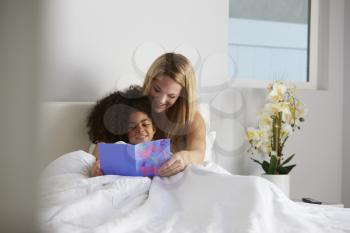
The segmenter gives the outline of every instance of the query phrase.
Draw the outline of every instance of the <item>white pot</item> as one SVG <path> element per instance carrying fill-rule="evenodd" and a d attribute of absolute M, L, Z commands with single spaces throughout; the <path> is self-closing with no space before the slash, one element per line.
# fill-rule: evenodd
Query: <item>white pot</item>
<path fill-rule="evenodd" d="M 291 196 L 290 195 L 290 179 L 289 175 L 282 175 L 266 174 L 262 174 L 262 177 L 268 180 L 276 186 L 282 191 L 286 194 L 287 197 Z"/>

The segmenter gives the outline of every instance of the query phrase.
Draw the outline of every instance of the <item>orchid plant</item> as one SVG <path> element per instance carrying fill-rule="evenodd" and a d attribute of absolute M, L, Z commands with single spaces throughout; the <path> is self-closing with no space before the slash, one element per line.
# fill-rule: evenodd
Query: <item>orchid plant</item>
<path fill-rule="evenodd" d="M 296 129 L 300 129 L 300 126 L 304 119 L 306 112 L 301 101 L 295 97 L 296 91 L 296 87 L 293 83 L 288 85 L 280 81 L 275 81 L 268 86 L 268 103 L 265 104 L 262 110 L 258 113 L 259 119 L 257 128 L 249 127 L 246 132 L 246 138 L 249 142 L 250 146 L 248 152 L 252 154 L 261 153 L 268 155 L 268 160 L 261 161 L 251 158 L 253 161 L 261 165 L 266 174 L 287 174 L 296 166 L 295 164 L 289 165 L 287 164 L 291 161 L 295 154 L 290 155 L 289 157 L 285 159 L 283 153 L 283 149 L 287 140 L 293 133 Z"/>

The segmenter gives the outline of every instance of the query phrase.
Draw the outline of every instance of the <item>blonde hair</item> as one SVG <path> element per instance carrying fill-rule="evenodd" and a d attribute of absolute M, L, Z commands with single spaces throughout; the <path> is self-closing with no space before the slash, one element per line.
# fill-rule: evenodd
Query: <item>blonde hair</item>
<path fill-rule="evenodd" d="M 171 108 L 166 111 L 166 115 L 170 123 L 164 133 L 166 137 L 170 138 L 175 145 L 175 148 L 179 146 L 179 140 L 184 139 L 186 134 L 186 130 L 192 123 L 197 110 L 197 106 L 196 99 L 197 97 L 196 82 L 194 70 L 189 60 L 184 55 L 173 53 L 166 53 L 157 58 L 150 67 L 146 75 L 143 87 L 145 95 L 148 95 L 152 87 L 152 82 L 157 78 L 164 75 L 168 76 L 181 85 L 182 89 L 179 97 Z"/>

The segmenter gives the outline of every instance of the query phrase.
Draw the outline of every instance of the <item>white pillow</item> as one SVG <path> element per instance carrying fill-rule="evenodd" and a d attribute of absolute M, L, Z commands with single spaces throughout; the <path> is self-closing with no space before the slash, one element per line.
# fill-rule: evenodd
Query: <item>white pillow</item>
<path fill-rule="evenodd" d="M 214 162 L 214 155 L 213 148 L 216 137 L 216 131 L 212 131 L 206 135 L 206 148 L 204 162 Z"/>
<path fill-rule="evenodd" d="M 210 130 L 210 105 L 206 103 L 201 103 L 199 104 L 198 105 L 198 111 L 201 115 L 202 116 L 205 123 L 206 129 L 207 136 Z"/>
<path fill-rule="evenodd" d="M 81 150 L 77 151 L 76 151 L 69 153 L 63 155 L 53 161 L 47 166 L 43 172 L 43 176 L 47 177 L 65 174 L 69 174 L 80 175 L 84 177 L 90 177 L 90 171 L 92 166 L 95 161 L 95 157 L 92 155 Z"/>
<path fill-rule="evenodd" d="M 90 145 L 88 151 L 89 154 L 93 154 L 93 152 L 96 146 L 97 145 L 93 143 L 91 144 Z"/>
<path fill-rule="evenodd" d="M 199 103 L 198 106 L 198 110 L 203 118 L 206 128 L 206 149 L 204 161 L 209 162 L 214 162 L 214 157 L 213 148 L 216 137 L 216 132 L 214 131 L 210 131 L 211 123 L 210 125 L 211 120 L 210 113 L 210 105 L 206 103 Z"/>

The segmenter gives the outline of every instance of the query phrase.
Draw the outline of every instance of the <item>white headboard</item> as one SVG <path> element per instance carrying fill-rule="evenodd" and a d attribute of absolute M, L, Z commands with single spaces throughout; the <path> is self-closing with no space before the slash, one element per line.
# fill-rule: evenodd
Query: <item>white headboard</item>
<path fill-rule="evenodd" d="M 94 103 L 92 102 L 45 102 L 40 105 L 39 124 L 39 145 L 44 158 L 43 161 L 46 164 L 63 154 L 77 150 L 87 150 L 89 146 L 90 142 L 87 134 L 86 123 L 87 116 Z"/>
<path fill-rule="evenodd" d="M 89 111 L 95 103 L 93 102 L 45 102 L 40 105 L 39 124 L 39 144 L 43 158 L 42 159 L 43 165 L 46 165 L 63 154 L 78 150 L 83 150 L 87 151 L 90 143 L 87 132 L 86 121 Z M 209 132 L 210 124 L 210 118 L 209 105 L 202 103 L 198 107 L 206 123 L 207 133 Z"/>

